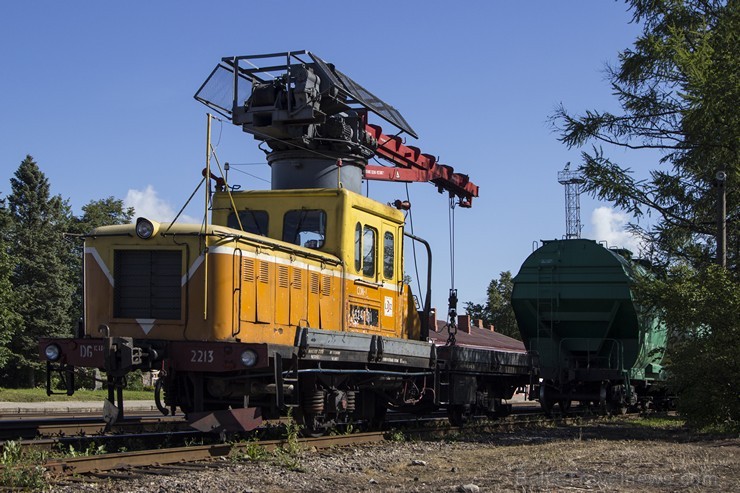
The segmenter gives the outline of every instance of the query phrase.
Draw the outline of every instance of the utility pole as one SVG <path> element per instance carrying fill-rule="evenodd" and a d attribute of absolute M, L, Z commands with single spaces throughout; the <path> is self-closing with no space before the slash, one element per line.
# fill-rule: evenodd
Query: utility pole
<path fill-rule="evenodd" d="M 558 172 L 558 182 L 565 186 L 565 201 L 566 223 L 566 239 L 576 239 L 581 237 L 580 206 L 580 198 L 581 186 L 585 181 L 579 172 L 570 170 L 570 162 L 568 162 L 563 171 Z"/>
<path fill-rule="evenodd" d="M 717 189 L 718 196 L 717 203 L 717 244 L 716 261 L 722 268 L 726 268 L 726 183 L 727 175 L 725 171 L 718 171 L 715 176 L 715 185 Z"/>

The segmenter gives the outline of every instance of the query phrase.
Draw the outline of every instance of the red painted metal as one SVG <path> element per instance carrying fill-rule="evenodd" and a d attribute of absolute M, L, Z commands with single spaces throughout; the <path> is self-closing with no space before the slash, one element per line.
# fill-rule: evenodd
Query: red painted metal
<path fill-rule="evenodd" d="M 261 414 L 260 409 L 256 408 L 248 407 L 209 412 L 191 413 L 187 414 L 187 419 L 190 426 L 199 431 L 206 432 L 220 433 L 221 431 L 234 432 L 245 432 L 250 431 L 262 425 L 263 420 Z"/>
<path fill-rule="evenodd" d="M 46 347 L 50 344 L 56 344 L 60 349 L 60 358 L 57 362 L 72 365 L 78 367 L 103 368 L 105 364 L 106 352 L 106 340 L 101 338 L 54 339 L 48 338 L 43 338 L 39 340 L 39 350 L 41 362 L 47 360 L 45 352 Z"/>
<path fill-rule="evenodd" d="M 254 344 L 217 341 L 169 341 L 166 346 L 167 361 L 172 369 L 179 371 L 223 372 L 246 369 L 241 362 L 241 352 L 248 349 L 255 352 L 257 356 L 257 362 L 251 369 L 269 367 L 267 344 Z M 62 339 L 44 338 L 39 341 L 39 356 L 42 361 L 46 361 L 45 348 L 52 343 L 58 345 L 60 349 L 60 357 L 58 362 L 80 367 L 104 368 L 106 363 L 107 349 L 108 340 L 101 338 Z M 142 341 L 134 340 L 135 345 Z"/>
<path fill-rule="evenodd" d="M 246 369 L 241 362 L 241 353 L 247 349 L 254 351 L 257 355 L 257 363 L 249 369 L 262 368 L 267 368 L 269 364 L 267 344 L 252 344 L 215 341 L 211 342 L 181 341 L 173 341 L 168 344 L 168 360 L 172 369 L 179 371 L 218 372 L 224 372 Z"/>
<path fill-rule="evenodd" d="M 459 203 L 460 207 L 471 207 L 473 198 L 478 196 L 479 187 L 470 181 L 467 175 L 456 173 L 452 167 L 437 162 L 436 157 L 421 152 L 420 148 L 405 145 L 400 137 L 384 135 L 380 126 L 367 123 L 365 131 L 379 142 L 376 151 L 377 155 L 393 163 L 397 167 L 386 167 L 375 165 L 366 165 L 365 178 L 371 180 L 410 182 L 431 182 L 438 186 L 439 192 L 446 191 L 460 199 Z"/>

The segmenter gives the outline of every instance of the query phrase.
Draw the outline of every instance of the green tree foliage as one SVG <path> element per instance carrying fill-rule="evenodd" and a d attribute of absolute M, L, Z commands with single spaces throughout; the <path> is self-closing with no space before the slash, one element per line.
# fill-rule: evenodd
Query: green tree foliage
<path fill-rule="evenodd" d="M 570 147 L 593 146 L 582 154 L 586 189 L 599 199 L 606 200 L 639 218 L 649 213 L 654 217 L 648 227 L 632 226 L 633 231 L 643 236 L 650 248 L 646 254 L 657 268 L 659 279 L 642 287 L 646 295 L 664 312 L 672 336 L 669 348 L 671 384 L 681 392 L 682 409 L 690 422 L 698 424 L 738 422 L 738 393 L 731 386 L 740 379 L 740 370 L 732 360 L 736 358 L 739 324 L 737 297 L 740 287 L 740 228 L 736 227 L 740 212 L 740 115 L 736 109 L 740 96 L 740 2 L 736 0 L 628 0 L 635 21 L 644 28 L 632 47 L 621 52 L 618 66 L 606 69 L 613 92 L 622 107 L 621 115 L 592 109 L 578 116 L 561 107 L 552 118 L 564 143 Z M 716 227 L 718 192 L 715 176 L 721 171 L 726 173 L 727 223 L 727 270 L 712 266 L 717 254 Z M 636 178 L 630 168 L 607 156 L 608 152 L 625 160 L 635 151 L 648 149 L 661 155 L 646 179 Z"/>
<path fill-rule="evenodd" d="M 511 303 L 511 296 L 513 288 L 513 279 L 510 271 L 505 271 L 500 273 L 500 278 L 491 280 L 487 289 L 487 295 L 485 304 L 480 304 L 469 302 L 464 303 L 466 312 L 473 320 L 482 319 L 485 325 L 494 325 L 495 331 L 516 339 L 521 340 L 521 335 L 520 335 Z"/>
<path fill-rule="evenodd" d="M 10 247 L 3 233 L 0 237 L 0 368 L 6 367 L 12 358 L 12 352 L 9 348 L 9 344 L 13 338 L 14 334 L 23 330 L 22 319 L 16 312 L 16 302 L 15 293 L 12 287 L 11 278 L 13 264 L 10 254 Z M 0 201 L 0 231 L 8 232 L 11 219 L 4 201 Z"/>
<path fill-rule="evenodd" d="M 123 201 L 110 196 L 104 199 L 90 201 L 89 203 L 82 207 L 83 214 L 74 221 L 73 232 L 83 233 L 88 233 L 93 229 L 102 226 L 111 225 L 126 224 L 131 222 L 134 216 L 134 211 L 133 207 L 124 207 Z"/>
<path fill-rule="evenodd" d="M 689 424 L 697 428 L 718 426 L 733 429 L 740 427 L 740 400 L 738 396 L 737 383 L 740 372 L 740 360 L 738 356 L 738 342 L 740 338 L 740 324 L 737 319 L 740 312 L 740 292 L 737 281 L 730 272 L 717 266 L 712 266 L 699 272 L 686 266 L 672 268 L 667 278 L 641 286 L 640 296 L 656 300 L 665 308 L 667 326 L 673 328 L 670 356 L 672 362 L 669 366 L 672 386 L 679 395 L 678 409 L 686 417 Z"/>
<path fill-rule="evenodd" d="M 740 165 L 740 115 L 737 111 L 737 103 L 740 99 L 740 3 L 714 0 L 631 0 L 630 4 L 636 21 L 643 23 L 644 30 L 633 46 L 620 53 L 620 66 L 607 68 L 612 89 L 623 109 L 623 115 L 593 110 L 574 116 L 561 107 L 553 117 L 563 141 L 569 148 L 590 143 L 601 146 L 584 153 L 582 169 L 587 181 L 586 189 L 600 199 L 609 201 L 638 217 L 655 212 L 659 219 L 650 232 L 633 224 L 635 230 L 650 240 L 652 260 L 656 265 L 666 266 L 677 260 L 684 260 L 695 266 L 706 266 L 714 258 L 716 203 L 715 176 L 719 170 L 727 173 L 728 220 L 735 223 L 740 215 L 740 188 L 738 184 Z M 613 148 L 659 150 L 662 156 L 648 179 L 636 179 L 631 170 L 607 157 L 601 144 Z M 740 228 L 728 228 L 728 266 L 737 272 L 740 246 Z"/>
<path fill-rule="evenodd" d="M 11 363 L 5 367 L 4 376 L 10 386 L 34 386 L 40 374 L 40 365 L 38 361 L 38 341 L 39 337 L 71 335 L 72 323 L 69 316 L 73 290 L 73 277 L 69 265 L 73 262 L 68 242 L 64 239 L 63 234 L 70 224 L 71 213 L 67 204 L 60 196 L 51 196 L 48 181 L 31 156 L 27 156 L 20 165 L 11 181 L 12 192 L 8 197 L 10 224 L 6 234 L 13 266 L 10 279 L 15 291 L 16 311 L 24 319 L 23 329 L 14 332 L 8 347 L 12 354 Z"/>
<path fill-rule="evenodd" d="M 110 196 L 104 199 L 93 200 L 81 208 L 83 213 L 80 217 L 74 217 L 70 225 L 69 232 L 71 237 L 79 238 L 70 242 L 73 253 L 73 261 L 71 268 L 75 275 L 75 293 L 71 309 L 71 320 L 80 320 L 83 316 L 83 281 L 84 277 L 82 265 L 83 253 L 83 240 L 78 236 L 87 234 L 97 227 L 131 223 L 135 210 L 131 207 L 124 207 L 123 201 Z"/>
<path fill-rule="evenodd" d="M 83 207 L 81 217 L 73 216 L 67 203 L 59 196 L 51 196 L 49 182 L 31 156 L 26 156 L 11 179 L 11 194 L 0 202 L 0 276 L 0 385 L 8 387 L 23 387 L 34 386 L 42 375 L 38 354 L 38 338 L 70 336 L 82 314 L 82 241 L 77 237 L 100 226 L 130 222 L 134 213 L 133 208 L 125 208 L 122 201 L 113 197 L 92 201 Z"/>

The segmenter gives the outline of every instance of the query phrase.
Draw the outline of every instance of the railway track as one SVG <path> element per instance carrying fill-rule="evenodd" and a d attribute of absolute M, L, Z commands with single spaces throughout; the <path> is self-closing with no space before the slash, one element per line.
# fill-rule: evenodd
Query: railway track
<path fill-rule="evenodd" d="M 70 437 L 81 437 L 108 434 L 128 434 L 152 432 L 164 428 L 174 431 L 181 431 L 188 428 L 183 416 L 132 416 L 110 427 L 99 417 L 82 416 L 74 415 L 68 417 L 40 418 L 42 417 L 11 419 L 0 420 L 0 442 L 11 440 L 31 440 L 35 438 Z"/>
<path fill-rule="evenodd" d="M 442 417 L 413 421 L 409 427 L 366 433 L 355 433 L 314 438 L 300 438 L 289 432 L 287 438 L 268 440 L 255 440 L 227 443 L 218 443 L 161 448 L 75 457 L 68 457 L 49 459 L 43 465 L 51 480 L 58 484 L 68 484 L 76 481 L 116 479 L 122 479 L 151 474 L 171 474 L 190 470 L 216 467 L 229 457 L 247 457 L 258 446 L 264 453 L 279 450 L 320 449 L 380 442 L 393 437 L 397 438 L 399 433 L 406 437 L 426 437 L 460 433 L 465 431 L 482 432 L 494 429 L 524 427 L 535 425 L 568 424 L 602 418 L 593 414 L 581 415 L 576 413 L 548 418 L 539 413 L 525 412 L 494 421 L 476 421 L 461 428 L 449 426 Z M 141 439 L 144 435 L 129 435 L 121 438 L 130 440 Z M 26 442 L 27 446 L 39 441 Z"/>

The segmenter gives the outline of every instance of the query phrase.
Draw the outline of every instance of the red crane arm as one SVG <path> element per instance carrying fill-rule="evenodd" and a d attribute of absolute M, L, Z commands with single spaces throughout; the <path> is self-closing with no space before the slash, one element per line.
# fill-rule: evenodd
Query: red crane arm
<path fill-rule="evenodd" d="M 453 167 L 438 163 L 434 156 L 422 153 L 419 148 L 404 145 L 400 137 L 384 135 L 380 126 L 367 124 L 365 129 L 367 133 L 375 138 L 378 143 L 376 154 L 396 165 L 396 167 L 387 167 L 375 165 L 366 165 L 365 178 L 371 180 L 410 182 L 433 182 L 438 188 L 439 192 L 446 191 L 460 199 L 459 203 L 460 207 L 471 207 L 473 197 L 477 197 L 479 187 L 470 181 L 467 175 L 455 173 Z"/>

